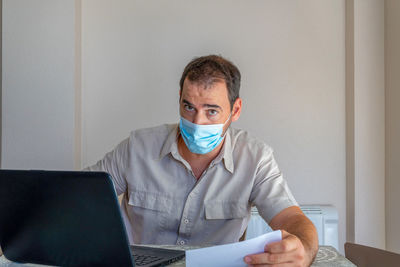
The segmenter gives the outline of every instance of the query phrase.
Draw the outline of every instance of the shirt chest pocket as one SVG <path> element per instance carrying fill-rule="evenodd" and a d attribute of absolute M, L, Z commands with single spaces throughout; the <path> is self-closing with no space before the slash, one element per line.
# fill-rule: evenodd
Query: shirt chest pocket
<path fill-rule="evenodd" d="M 172 199 L 157 193 L 138 191 L 132 191 L 129 195 L 129 199 L 128 204 L 131 208 L 131 210 L 135 223 L 139 223 L 143 229 L 150 228 L 158 228 L 165 229 L 168 217 L 171 211 L 172 207 Z"/>
<path fill-rule="evenodd" d="M 166 212 L 170 211 L 172 202 L 171 199 L 156 193 L 145 192 L 141 191 L 132 191 L 130 194 L 128 204 L 132 206 L 139 207 L 145 209 L 153 210 L 155 211 Z"/>
<path fill-rule="evenodd" d="M 208 202 L 206 203 L 205 204 L 205 219 L 208 220 L 221 220 L 238 219 L 242 219 L 248 216 L 249 212 L 247 203 L 237 202 Z"/>

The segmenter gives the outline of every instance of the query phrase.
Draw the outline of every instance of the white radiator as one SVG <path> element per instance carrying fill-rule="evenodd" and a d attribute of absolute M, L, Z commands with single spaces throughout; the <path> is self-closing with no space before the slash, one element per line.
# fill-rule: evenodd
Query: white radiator
<path fill-rule="evenodd" d="M 327 205 L 302 205 L 300 207 L 306 216 L 312 221 L 315 226 L 317 230 L 320 245 L 327 245 L 335 247 L 338 251 L 338 215 L 337 210 L 333 206 Z M 265 233 L 272 231 L 272 230 L 268 225 L 261 217 L 258 213 L 257 209 L 254 206 L 251 211 L 252 215 L 247 228 L 246 239 L 250 239 Z"/>

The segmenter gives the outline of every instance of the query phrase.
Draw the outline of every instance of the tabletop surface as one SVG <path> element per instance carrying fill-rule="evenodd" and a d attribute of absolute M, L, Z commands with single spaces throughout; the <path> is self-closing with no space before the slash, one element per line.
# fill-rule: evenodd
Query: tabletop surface
<path fill-rule="evenodd" d="M 320 246 L 315 260 L 311 266 L 320 267 L 334 267 L 338 266 L 347 267 L 352 267 L 356 266 L 337 251 L 334 247 L 330 246 Z M 181 267 L 185 266 L 185 262 L 186 261 L 182 260 L 177 262 L 170 265 L 169 266 L 177 267 Z M 179 249 L 183 247 L 175 246 L 169 246 L 165 245 L 164 248 Z M 200 247 L 185 247 L 186 250 L 191 249 L 198 248 Z"/>
<path fill-rule="evenodd" d="M 330 246 L 320 246 L 317 256 L 312 266 L 321 267 L 330 267 L 341 266 L 345 267 L 349 266 L 356 266 L 353 264 L 336 250 L 336 249 Z M 25 267 L 29 266 L 30 267 L 42 266 L 44 265 L 28 264 L 20 264 L 12 262 L 6 259 L 3 254 L 0 258 L 0 267 Z M 189 250 L 187 249 L 199 248 L 197 247 L 184 247 L 168 245 L 162 246 L 154 246 L 156 247 L 160 247 L 178 249 L 182 249 Z M 180 267 L 185 266 L 185 261 L 184 259 L 170 265 L 168 266 Z"/>

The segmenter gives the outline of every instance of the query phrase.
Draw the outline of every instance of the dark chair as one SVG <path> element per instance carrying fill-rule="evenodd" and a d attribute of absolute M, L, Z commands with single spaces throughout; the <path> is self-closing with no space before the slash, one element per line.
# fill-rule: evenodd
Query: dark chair
<path fill-rule="evenodd" d="M 400 267 L 400 254 L 398 254 L 384 250 L 366 246 L 347 242 L 345 245 L 345 257 L 353 263 L 359 267 L 374 267 L 378 266 L 391 267 Z"/>

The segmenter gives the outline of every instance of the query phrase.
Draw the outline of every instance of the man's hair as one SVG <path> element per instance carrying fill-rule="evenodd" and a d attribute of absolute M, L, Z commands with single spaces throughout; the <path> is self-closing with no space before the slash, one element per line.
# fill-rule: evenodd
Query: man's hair
<path fill-rule="evenodd" d="M 204 85 L 206 89 L 214 84 L 212 83 L 224 81 L 228 90 L 228 95 L 230 103 L 231 110 L 235 101 L 239 96 L 240 84 L 241 76 L 239 71 L 237 67 L 232 63 L 226 59 L 221 56 L 213 55 L 194 58 L 185 68 L 182 74 L 180 81 L 180 91 L 182 94 L 183 86 L 184 82 L 187 77 L 189 81 Z"/>

